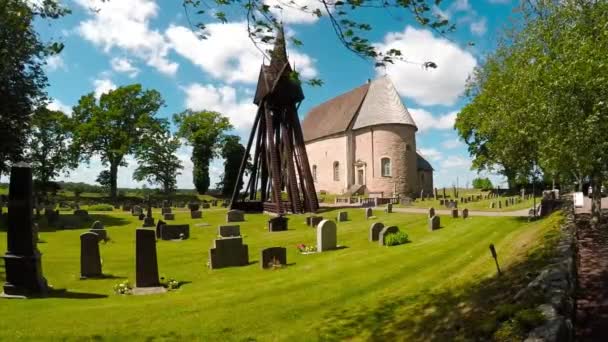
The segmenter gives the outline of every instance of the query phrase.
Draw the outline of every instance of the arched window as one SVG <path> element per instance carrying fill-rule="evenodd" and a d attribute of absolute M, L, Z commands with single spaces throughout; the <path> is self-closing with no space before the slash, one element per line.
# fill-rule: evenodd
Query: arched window
<path fill-rule="evenodd" d="M 382 158 L 381 159 L 381 175 L 384 177 L 390 177 L 391 175 L 391 162 L 390 158 L 386 157 Z"/>
<path fill-rule="evenodd" d="M 333 177 L 334 181 L 339 181 L 340 179 L 340 175 L 339 162 L 335 161 L 333 164 Z"/>
<path fill-rule="evenodd" d="M 312 173 L 313 181 L 316 182 L 317 182 L 317 167 L 318 166 L 314 165 L 312 167 Z"/>

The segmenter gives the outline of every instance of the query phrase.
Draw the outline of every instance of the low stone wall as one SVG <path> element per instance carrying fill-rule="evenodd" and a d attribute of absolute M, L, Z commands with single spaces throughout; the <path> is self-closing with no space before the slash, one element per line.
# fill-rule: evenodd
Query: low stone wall
<path fill-rule="evenodd" d="M 544 324 L 532 330 L 525 341 L 529 342 L 544 341 L 572 341 L 574 337 L 572 321 L 574 317 L 575 307 L 574 293 L 577 285 L 576 258 L 576 243 L 575 238 L 576 230 L 572 200 L 568 198 L 564 200 L 562 208 L 567 217 L 561 228 L 561 237 L 558 244 L 555 256 L 550 260 L 550 264 L 543 269 L 538 276 L 516 295 L 516 299 L 524 299 L 530 295 L 541 295 L 545 302 L 536 308 L 542 312 L 546 320 Z"/>

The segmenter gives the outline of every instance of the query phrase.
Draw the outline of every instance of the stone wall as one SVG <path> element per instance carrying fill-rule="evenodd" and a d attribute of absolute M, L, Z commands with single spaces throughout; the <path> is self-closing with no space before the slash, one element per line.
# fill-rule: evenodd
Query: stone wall
<path fill-rule="evenodd" d="M 574 294 L 577 285 L 576 260 L 576 248 L 575 239 L 576 229 L 571 198 L 564 201 L 562 209 L 566 215 L 565 221 L 561 228 L 561 237 L 558 244 L 555 256 L 550 260 L 550 264 L 545 267 L 536 278 L 516 295 L 516 299 L 523 299 L 532 294 L 541 294 L 545 302 L 536 308 L 542 312 L 546 320 L 544 324 L 532 330 L 525 341 L 529 342 L 538 341 L 572 341 L 574 336 L 572 320 L 574 316 L 575 306 Z"/>

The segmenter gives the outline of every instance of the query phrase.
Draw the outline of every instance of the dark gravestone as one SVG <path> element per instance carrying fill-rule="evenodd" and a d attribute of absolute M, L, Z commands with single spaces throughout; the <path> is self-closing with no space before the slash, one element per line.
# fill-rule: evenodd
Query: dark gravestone
<path fill-rule="evenodd" d="M 155 221 L 152 215 L 152 207 L 150 203 L 148 203 L 147 212 L 145 219 L 144 217 L 143 227 L 154 227 L 155 223 Z"/>
<path fill-rule="evenodd" d="M 105 229 L 103 224 L 99 221 L 95 221 L 91 227 L 90 231 L 91 233 L 95 233 L 98 237 L 99 240 L 107 240 L 107 232 Z"/>
<path fill-rule="evenodd" d="M 101 261 L 99 247 L 99 243 L 100 237 L 96 233 L 90 232 L 80 234 L 81 246 L 81 254 L 80 258 L 81 270 L 81 278 L 101 277 L 102 273 Z"/>
<path fill-rule="evenodd" d="M 278 217 L 271 218 L 268 222 L 268 230 L 271 232 L 284 231 L 288 230 L 288 218 L 287 218 L 283 216 L 276 216 Z"/>
<path fill-rule="evenodd" d="M 501 209 L 502 207 L 502 201 L 499 200 L 498 203 L 498 208 Z"/>
<path fill-rule="evenodd" d="M 209 250 L 209 266 L 213 269 L 235 266 L 245 266 L 249 264 L 248 251 L 248 246 L 243 243 L 242 237 L 231 237 L 214 240 L 214 247 Z"/>
<path fill-rule="evenodd" d="M 164 213 L 163 215 L 163 219 L 166 220 L 175 220 L 175 214 L 171 213 Z"/>
<path fill-rule="evenodd" d="M 429 230 L 432 231 L 439 229 L 440 229 L 440 220 L 439 216 L 433 216 L 429 218 Z"/>
<path fill-rule="evenodd" d="M 466 208 L 462 210 L 462 218 L 464 219 L 468 218 L 469 212 L 467 208 Z"/>
<path fill-rule="evenodd" d="M 202 218 L 202 211 L 198 210 L 194 210 L 190 212 L 191 214 L 191 219 L 198 219 Z"/>
<path fill-rule="evenodd" d="M 372 242 L 374 241 L 378 241 L 380 232 L 384 228 L 384 224 L 380 222 L 376 222 L 372 224 L 369 229 L 369 241 Z"/>
<path fill-rule="evenodd" d="M 138 218 L 140 221 L 143 221 L 145 218 L 146 217 L 145 214 L 141 213 Z"/>
<path fill-rule="evenodd" d="M 335 222 L 328 220 L 323 220 L 318 224 L 317 229 L 317 251 L 320 252 L 337 248 L 337 228 Z"/>
<path fill-rule="evenodd" d="M 392 213 L 393 207 L 392 203 L 388 203 L 386 209 L 385 207 L 385 212 L 388 213 Z"/>
<path fill-rule="evenodd" d="M 245 221 L 243 212 L 239 210 L 229 210 L 226 215 L 226 221 L 227 223 L 234 222 L 241 222 Z"/>
<path fill-rule="evenodd" d="M 282 247 L 272 247 L 261 250 L 261 258 L 260 256 L 261 264 L 262 269 L 270 268 L 278 264 L 283 265 L 287 265 L 287 255 L 286 257 L 287 252 L 286 248 Z"/>
<path fill-rule="evenodd" d="M 202 208 L 204 209 L 208 209 L 210 208 L 210 204 L 205 202 L 203 203 L 202 204 Z"/>
<path fill-rule="evenodd" d="M 29 165 L 25 163 L 16 163 L 11 168 L 8 205 L 7 230 L 7 251 L 4 256 L 5 274 L 6 281 L 3 287 L 5 297 L 25 298 L 29 296 L 44 295 L 47 291 L 47 283 L 42 274 L 41 256 L 36 244 L 36 235 L 33 229 L 32 171 Z"/>
<path fill-rule="evenodd" d="M 435 217 L 435 209 L 433 208 L 429 208 L 428 215 L 429 218 L 433 217 L 434 215 Z"/>
<path fill-rule="evenodd" d="M 439 205 L 443 206 L 445 201 L 446 200 L 440 199 L 439 201 Z"/>
<path fill-rule="evenodd" d="M 323 217 L 319 216 L 310 216 L 306 217 L 306 224 L 311 227 L 316 227 L 323 219 Z"/>
<path fill-rule="evenodd" d="M 225 225 L 223 226 L 219 226 L 218 229 L 218 235 L 223 238 L 228 237 L 236 237 L 241 236 L 240 230 L 240 226 L 236 225 Z"/>
<path fill-rule="evenodd" d="M 458 209 L 454 208 L 453 210 L 452 208 L 452 217 L 454 218 L 458 218 Z"/>
<path fill-rule="evenodd" d="M 156 287 L 160 286 L 158 271 L 157 255 L 156 250 L 156 238 L 154 230 L 139 228 L 141 229 L 136 229 L 136 287 Z"/>
<path fill-rule="evenodd" d="M 169 207 L 163 207 L 161 210 L 161 214 L 170 214 L 172 213 L 172 209 Z"/>
<path fill-rule="evenodd" d="M 493 209 L 495 208 L 495 202 L 491 202 L 490 208 Z"/>
<path fill-rule="evenodd" d="M 379 245 L 383 246 L 386 245 L 386 238 L 389 234 L 393 234 L 399 232 L 399 230 L 397 226 L 388 226 L 390 227 L 385 227 L 380 231 L 378 239 Z"/>
<path fill-rule="evenodd" d="M 366 208 L 365 211 L 365 218 L 368 219 L 373 216 L 373 213 L 372 208 Z"/>
<path fill-rule="evenodd" d="M 200 207 L 200 204 L 197 202 L 189 202 L 188 205 L 188 209 L 191 211 L 198 211 Z"/>
<path fill-rule="evenodd" d="M 190 229 L 188 224 L 174 225 L 165 224 L 160 227 L 160 238 L 163 240 L 181 240 L 189 238 L 189 233 Z"/>
<path fill-rule="evenodd" d="M 88 211 L 80 209 L 78 209 L 73 212 L 73 215 L 84 219 L 88 219 L 89 218 L 88 213 Z"/>
<path fill-rule="evenodd" d="M 143 215 L 143 208 L 137 205 L 132 208 L 132 216 L 137 216 L 139 217 L 142 213 Z"/>
<path fill-rule="evenodd" d="M 162 226 L 163 226 L 167 223 L 163 222 L 165 221 L 159 220 L 156 226 L 155 234 L 157 239 L 159 239 L 161 238 L 161 234 Z"/>
<path fill-rule="evenodd" d="M 342 211 L 338 213 L 337 220 L 339 222 L 343 222 L 348 220 L 348 212 Z"/>

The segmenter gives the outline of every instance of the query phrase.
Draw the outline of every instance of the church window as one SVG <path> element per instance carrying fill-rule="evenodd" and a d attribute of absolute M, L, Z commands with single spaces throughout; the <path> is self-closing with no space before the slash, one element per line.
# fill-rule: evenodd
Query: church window
<path fill-rule="evenodd" d="M 334 181 L 339 181 L 340 175 L 339 162 L 335 161 L 333 164 L 333 177 Z"/>
<path fill-rule="evenodd" d="M 391 175 L 391 159 L 386 157 L 381 159 L 381 175 L 384 177 L 390 177 Z"/>
<path fill-rule="evenodd" d="M 312 166 L 312 171 L 313 181 L 316 182 L 317 182 L 317 166 L 315 165 Z"/>

